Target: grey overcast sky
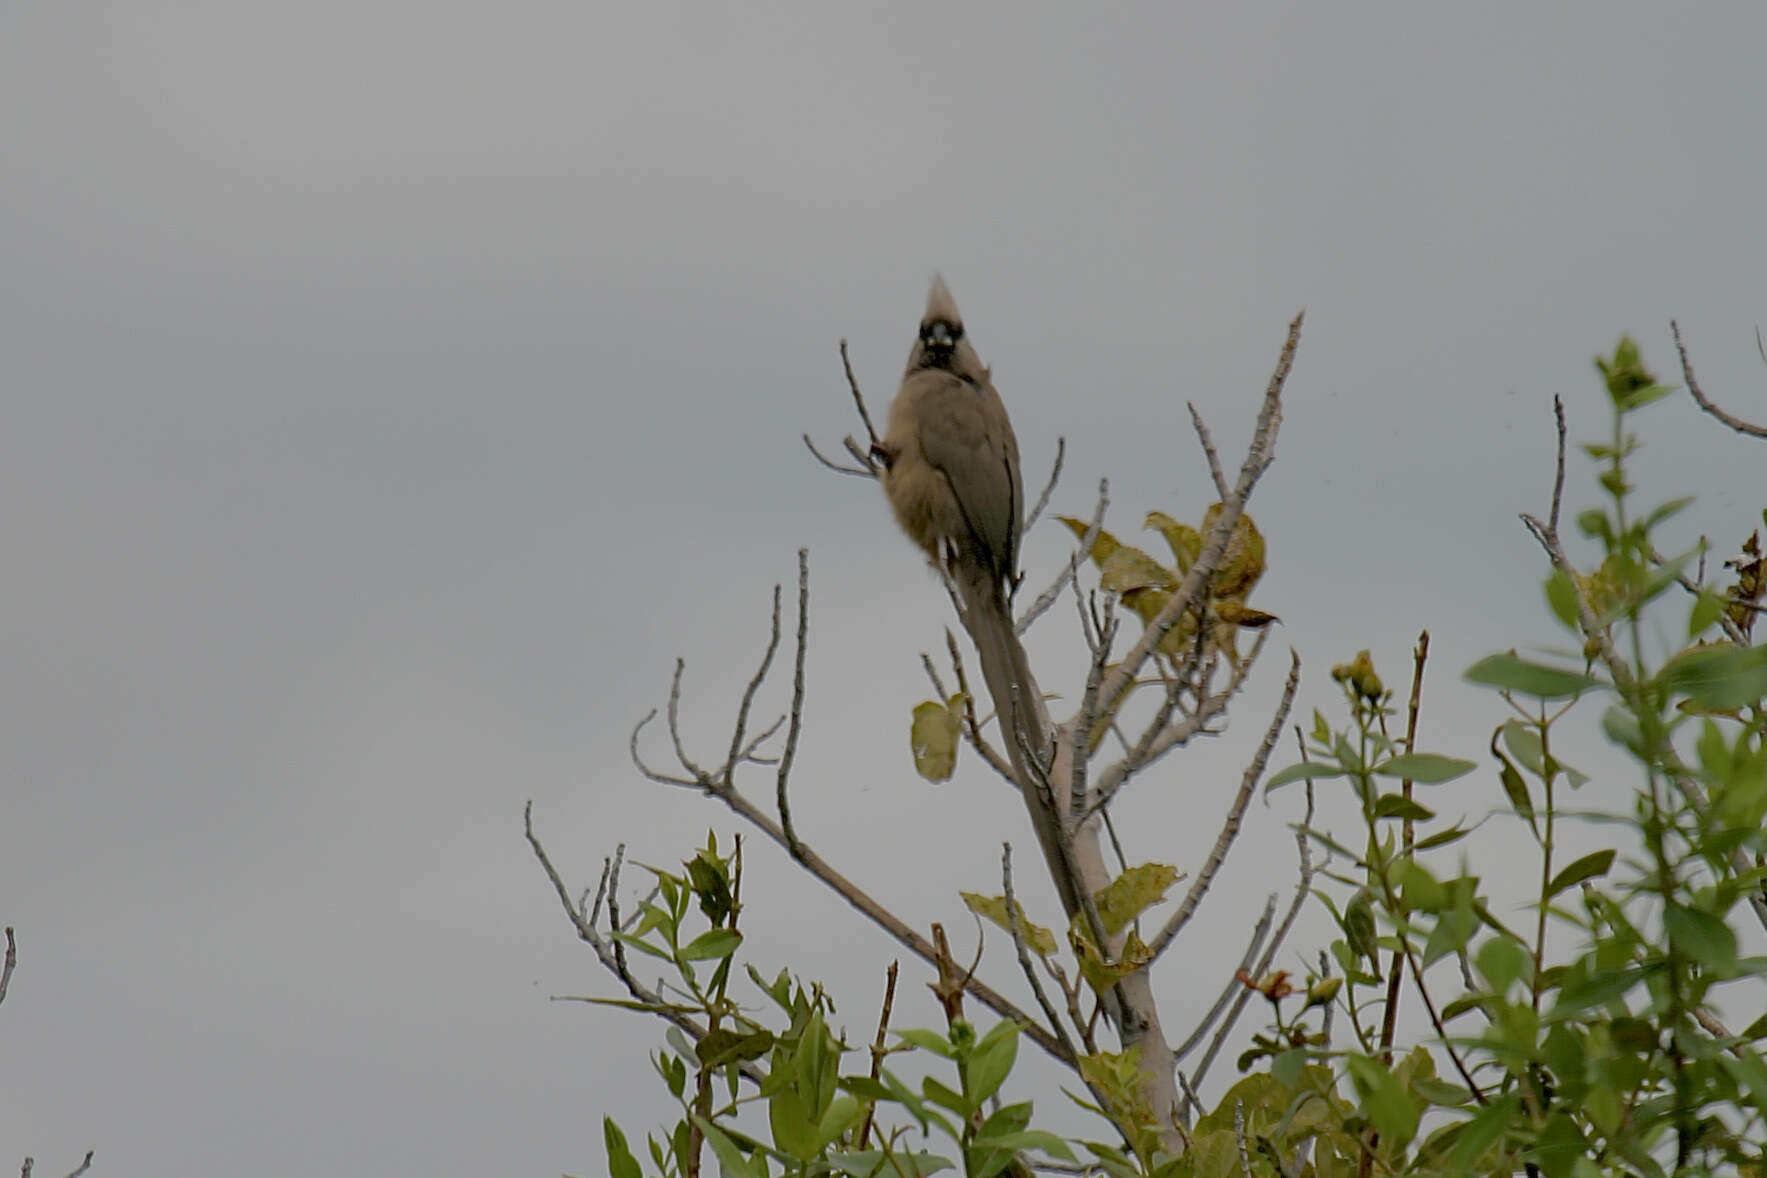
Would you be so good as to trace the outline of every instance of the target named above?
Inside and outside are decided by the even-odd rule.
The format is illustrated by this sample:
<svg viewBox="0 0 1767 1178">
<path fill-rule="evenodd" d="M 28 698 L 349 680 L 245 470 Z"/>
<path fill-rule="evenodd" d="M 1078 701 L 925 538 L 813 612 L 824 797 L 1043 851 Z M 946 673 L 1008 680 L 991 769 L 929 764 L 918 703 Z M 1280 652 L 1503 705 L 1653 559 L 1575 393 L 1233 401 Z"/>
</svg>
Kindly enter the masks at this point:
<svg viewBox="0 0 1767 1178">
<path fill-rule="evenodd" d="M 626 736 L 688 656 L 687 729 L 713 750 L 762 640 L 767 597 L 808 545 L 814 586 L 808 727 L 796 782 L 802 833 L 910 919 L 974 938 L 955 891 L 995 887 L 1000 841 L 1030 842 L 1014 800 L 970 763 L 940 789 L 912 777 L 903 736 L 948 607 L 869 485 L 818 469 L 798 435 L 833 444 L 855 426 L 835 350 L 844 335 L 875 408 L 888 401 L 934 268 L 947 275 L 1012 411 L 1035 483 L 1062 435 L 1071 455 L 1057 509 L 1084 514 L 1103 475 L 1125 535 L 1153 508 L 1196 519 L 1212 495 L 1183 408 L 1190 399 L 1236 455 L 1290 316 L 1309 310 L 1276 465 L 1252 505 L 1271 550 L 1257 602 L 1286 622 L 1230 734 L 1175 758 L 1131 800 L 1132 854 L 1196 868 L 1295 647 L 1306 663 L 1301 707 L 1332 706 L 1326 668 L 1366 645 L 1398 681 L 1418 629 L 1435 632 L 1426 743 L 1476 757 L 1501 713 L 1457 674 L 1489 649 L 1557 639 L 1540 606 L 1541 563 L 1515 513 L 1544 508 L 1551 477 L 1551 395 L 1566 396 L 1574 439 L 1607 429 L 1589 358 L 1629 330 L 1670 377 L 1669 318 L 1681 320 L 1706 390 L 1747 416 L 1767 417 L 1753 330 L 1767 317 L 1767 5 L 1735 3 L 1064 5 L 129 0 L 0 6 L 0 534 L 7 604 L 0 616 L 0 920 L 19 929 L 20 963 L 0 1019 L 0 1163 L 63 1173 L 90 1147 L 107 1176 L 596 1174 L 604 1111 L 638 1134 L 668 1114 L 645 1060 L 661 1026 L 548 996 L 614 992 L 567 926 L 520 836 L 524 800 L 560 866 L 585 885 L 620 840 L 635 860 L 670 865 L 733 819 L 701 799 L 641 784 L 626 759 Z M 757 843 L 749 883 L 752 960 L 826 978 L 856 1034 L 866 1034 L 892 947 Z M 1645 495 L 1700 494 L 1676 534 L 1734 548 L 1763 505 L 1763 455 L 1675 397 L 1648 411 Z M 1195 934 L 1159 975 L 1178 1029 L 1213 997 L 1264 894 L 1292 881 L 1294 799 L 1281 795 L 1252 821 Z M 1074 693 L 1082 672 L 1061 611 L 1031 636 L 1047 688 Z M 935 1021 L 915 969 L 905 965 L 901 1023 Z M 1055 524 L 1028 544 L 1034 584 L 1062 558 Z M 1572 461 L 1572 505 L 1591 501 L 1585 463 Z"/>
</svg>

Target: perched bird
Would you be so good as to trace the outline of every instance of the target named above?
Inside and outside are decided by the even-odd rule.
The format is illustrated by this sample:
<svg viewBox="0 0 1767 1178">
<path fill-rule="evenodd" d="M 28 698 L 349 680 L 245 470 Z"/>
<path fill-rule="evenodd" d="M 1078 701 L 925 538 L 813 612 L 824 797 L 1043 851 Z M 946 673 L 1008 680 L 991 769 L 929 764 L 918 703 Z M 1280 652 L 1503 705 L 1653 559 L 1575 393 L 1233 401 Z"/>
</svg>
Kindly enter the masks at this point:
<svg viewBox="0 0 1767 1178">
<path fill-rule="evenodd" d="M 900 388 L 889 410 L 884 436 L 872 448 L 882 468 L 880 479 L 900 527 L 953 582 L 1000 724 L 1002 737 L 1070 916 L 1077 907 L 1062 860 L 1057 817 L 1039 795 L 1038 786 L 1047 772 L 1048 740 L 1025 653 L 1015 634 L 1010 602 L 1016 581 L 1024 505 L 1018 446 L 1004 406 L 965 331 L 961 315 L 943 280 L 935 276 Z"/>
</svg>

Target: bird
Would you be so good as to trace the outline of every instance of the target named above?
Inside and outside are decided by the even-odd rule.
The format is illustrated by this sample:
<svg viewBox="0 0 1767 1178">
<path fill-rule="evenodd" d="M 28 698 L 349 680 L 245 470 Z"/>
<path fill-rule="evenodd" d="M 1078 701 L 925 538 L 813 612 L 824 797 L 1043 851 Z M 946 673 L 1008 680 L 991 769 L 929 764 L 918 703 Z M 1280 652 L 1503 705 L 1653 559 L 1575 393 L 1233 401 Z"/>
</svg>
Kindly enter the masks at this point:
<svg viewBox="0 0 1767 1178">
<path fill-rule="evenodd" d="M 899 390 L 889 408 L 884 434 L 872 447 L 881 482 L 898 525 L 955 587 L 964 623 L 975 645 L 1009 758 L 1031 814 L 1036 833 L 1070 917 L 1078 908 L 1071 869 L 1065 866 L 1059 818 L 1045 797 L 1049 746 L 1040 698 L 1012 619 L 1011 598 L 1019 578 L 1018 563 L 1023 527 L 1024 498 L 1018 444 L 1006 408 L 970 339 L 956 303 L 943 279 L 935 274 Z"/>
</svg>

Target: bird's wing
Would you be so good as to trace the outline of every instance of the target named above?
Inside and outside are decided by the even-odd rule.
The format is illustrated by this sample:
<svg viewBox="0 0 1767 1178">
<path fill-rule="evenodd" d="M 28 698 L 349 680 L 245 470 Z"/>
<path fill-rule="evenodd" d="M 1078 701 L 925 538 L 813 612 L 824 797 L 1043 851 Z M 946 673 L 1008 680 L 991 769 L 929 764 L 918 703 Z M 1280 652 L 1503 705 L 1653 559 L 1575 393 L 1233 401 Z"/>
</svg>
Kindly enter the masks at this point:
<svg viewBox="0 0 1767 1178">
<path fill-rule="evenodd" d="M 989 391 L 946 372 L 925 372 L 915 378 L 935 380 L 939 383 L 927 391 L 919 418 L 918 441 L 928 464 L 942 473 L 971 532 L 971 542 L 978 555 L 999 578 L 1013 576 L 1019 511 L 1015 448 L 1003 411 L 989 412 L 999 404 L 989 405 Z"/>
</svg>

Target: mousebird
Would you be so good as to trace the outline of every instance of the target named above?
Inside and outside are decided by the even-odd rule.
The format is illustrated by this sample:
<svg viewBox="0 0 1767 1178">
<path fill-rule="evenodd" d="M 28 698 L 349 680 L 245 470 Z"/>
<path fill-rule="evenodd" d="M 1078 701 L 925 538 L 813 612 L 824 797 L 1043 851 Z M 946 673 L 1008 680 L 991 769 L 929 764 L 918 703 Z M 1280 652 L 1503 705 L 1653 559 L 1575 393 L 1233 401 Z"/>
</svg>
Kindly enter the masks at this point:
<svg viewBox="0 0 1767 1178">
<path fill-rule="evenodd" d="M 965 625 L 974 641 L 1011 762 L 1070 917 L 1079 905 L 1068 884 L 1072 872 L 1062 867 L 1056 817 L 1038 793 L 1038 783 L 1047 769 L 1048 743 L 1025 653 L 1015 633 L 1010 602 L 1016 579 L 1024 506 L 1018 446 L 1006 409 L 967 335 L 959 310 L 943 280 L 935 275 L 899 391 L 890 406 L 884 436 L 872 448 L 882 467 L 880 479 L 900 527 L 956 587 Z"/>
</svg>

